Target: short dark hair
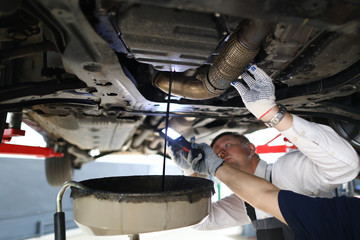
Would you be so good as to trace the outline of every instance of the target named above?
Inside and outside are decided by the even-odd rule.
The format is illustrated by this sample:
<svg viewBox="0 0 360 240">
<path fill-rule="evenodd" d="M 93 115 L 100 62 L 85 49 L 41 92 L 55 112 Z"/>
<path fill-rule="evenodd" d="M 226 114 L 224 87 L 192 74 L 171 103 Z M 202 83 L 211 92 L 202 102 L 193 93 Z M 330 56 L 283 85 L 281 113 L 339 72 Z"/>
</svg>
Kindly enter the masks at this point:
<svg viewBox="0 0 360 240">
<path fill-rule="evenodd" d="M 213 146 L 219 138 L 220 138 L 227 135 L 232 136 L 238 138 L 241 142 L 245 144 L 250 142 L 248 138 L 241 134 L 234 132 L 224 132 L 220 134 L 213 139 L 210 145 L 212 149 Z"/>
</svg>

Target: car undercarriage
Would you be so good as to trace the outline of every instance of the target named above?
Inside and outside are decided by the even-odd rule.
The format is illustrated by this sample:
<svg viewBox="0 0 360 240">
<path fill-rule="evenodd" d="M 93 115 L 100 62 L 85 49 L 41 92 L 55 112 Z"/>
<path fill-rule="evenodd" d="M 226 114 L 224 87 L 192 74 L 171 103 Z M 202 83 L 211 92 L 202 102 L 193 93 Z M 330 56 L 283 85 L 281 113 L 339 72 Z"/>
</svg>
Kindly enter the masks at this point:
<svg viewBox="0 0 360 240">
<path fill-rule="evenodd" d="M 0 4 L 1 69 L 0 90 L 0 119 L 4 129 L 6 113 L 17 113 L 22 115 L 22 120 L 42 134 L 49 145 L 64 153 L 64 159 L 46 159 L 46 168 L 49 184 L 58 185 L 71 178 L 71 170 L 97 158 L 89 154 L 90 150 L 99 150 L 101 156 L 115 152 L 150 154 L 163 154 L 163 140 L 157 131 L 164 127 L 168 116 L 169 126 L 188 138 L 195 136 L 198 142 L 208 142 L 223 131 L 235 131 L 245 134 L 264 128 L 263 123 L 255 118 L 245 107 L 236 90 L 229 85 L 237 79 L 249 63 L 256 64 L 272 77 L 275 85 L 277 102 L 285 106 L 290 112 L 311 120 L 331 126 L 359 151 L 360 147 L 359 131 L 360 115 L 360 4 L 356 1 L 285 1 L 265 0 L 246 1 L 242 0 L 211 1 L 84 0 L 50 1 L 44 0 L 24 1 L 17 0 Z"/>
</svg>

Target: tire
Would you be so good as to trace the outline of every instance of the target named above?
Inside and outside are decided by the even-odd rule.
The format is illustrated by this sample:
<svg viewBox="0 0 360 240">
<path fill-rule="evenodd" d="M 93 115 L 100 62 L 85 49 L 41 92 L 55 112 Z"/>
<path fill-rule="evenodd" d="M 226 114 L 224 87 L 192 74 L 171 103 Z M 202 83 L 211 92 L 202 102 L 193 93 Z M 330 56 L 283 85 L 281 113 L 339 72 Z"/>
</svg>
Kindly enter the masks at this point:
<svg viewBox="0 0 360 240">
<path fill-rule="evenodd" d="M 360 152 L 360 126 L 356 124 L 347 122 L 346 121 L 336 120 L 329 120 L 330 125 L 336 132 L 350 143 L 355 149 L 359 154 Z"/>
<path fill-rule="evenodd" d="M 60 158 L 46 158 L 45 161 L 45 166 L 47 182 L 52 186 L 60 186 L 67 181 L 72 180 L 73 174 L 73 169 L 72 165 L 71 156 L 70 154 L 64 153 L 64 157 Z"/>
</svg>

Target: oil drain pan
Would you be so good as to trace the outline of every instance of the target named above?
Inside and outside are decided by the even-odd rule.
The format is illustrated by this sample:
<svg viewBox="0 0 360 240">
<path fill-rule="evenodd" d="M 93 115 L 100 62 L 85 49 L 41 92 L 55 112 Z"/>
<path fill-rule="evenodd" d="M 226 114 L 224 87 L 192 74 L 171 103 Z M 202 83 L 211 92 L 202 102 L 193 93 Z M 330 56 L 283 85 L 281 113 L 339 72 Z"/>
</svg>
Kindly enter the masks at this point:
<svg viewBox="0 0 360 240">
<path fill-rule="evenodd" d="M 135 176 L 100 178 L 87 180 L 80 182 L 86 188 L 71 187 L 71 196 L 74 200 L 73 216 L 76 223 L 84 232 L 94 235 L 111 235 L 134 234 L 166 230 L 193 225 L 199 222 L 209 213 L 211 201 L 211 197 L 214 192 L 212 181 L 206 179 L 200 178 L 180 176 L 165 176 L 163 186 L 163 176 Z"/>
</svg>

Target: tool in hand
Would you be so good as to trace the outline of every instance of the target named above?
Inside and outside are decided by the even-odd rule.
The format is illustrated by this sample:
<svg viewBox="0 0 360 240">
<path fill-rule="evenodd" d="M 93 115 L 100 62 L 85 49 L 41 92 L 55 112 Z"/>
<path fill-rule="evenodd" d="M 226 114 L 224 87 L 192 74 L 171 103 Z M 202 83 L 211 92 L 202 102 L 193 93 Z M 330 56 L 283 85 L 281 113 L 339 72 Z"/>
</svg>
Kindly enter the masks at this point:
<svg viewBox="0 0 360 240">
<path fill-rule="evenodd" d="M 168 128 L 167 133 L 167 140 L 169 141 L 170 145 L 176 149 L 181 149 L 188 153 L 191 151 L 193 157 L 197 157 L 201 152 L 202 156 L 203 158 L 204 156 L 204 154 L 202 150 L 201 149 L 193 148 L 191 146 L 191 142 L 190 142 L 187 140 L 180 134 L 174 130 L 170 128 Z M 166 137 L 165 132 L 165 128 L 159 131 L 160 136 L 164 138 Z"/>
</svg>

